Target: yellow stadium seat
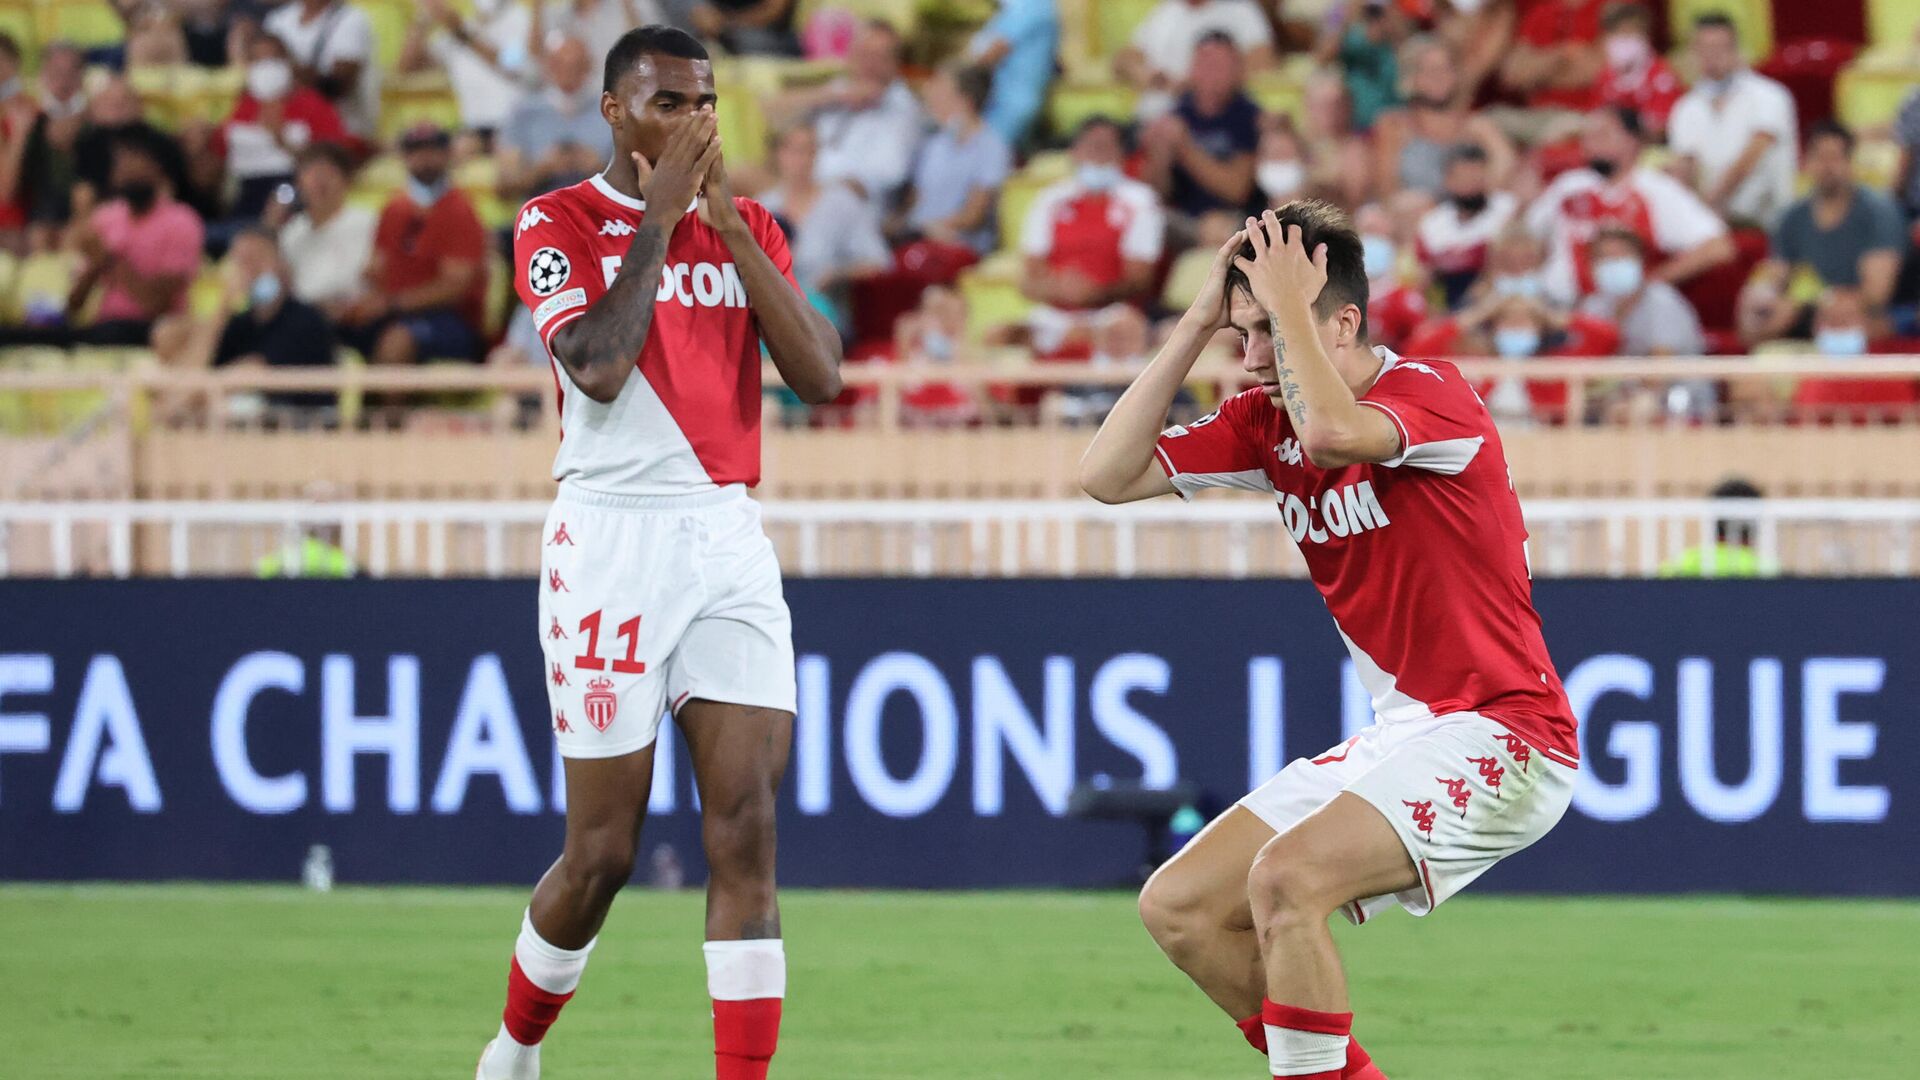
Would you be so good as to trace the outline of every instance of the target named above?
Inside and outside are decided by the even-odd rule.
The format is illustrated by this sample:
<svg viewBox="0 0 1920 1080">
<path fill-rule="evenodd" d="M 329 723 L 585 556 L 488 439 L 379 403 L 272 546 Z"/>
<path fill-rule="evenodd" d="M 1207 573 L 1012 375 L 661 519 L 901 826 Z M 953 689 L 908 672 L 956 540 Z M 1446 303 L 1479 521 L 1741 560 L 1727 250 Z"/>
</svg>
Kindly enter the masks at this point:
<svg viewBox="0 0 1920 1080">
<path fill-rule="evenodd" d="M 489 230 L 505 229 L 512 223 L 518 208 L 499 197 L 497 164 L 491 157 L 479 156 L 462 163 L 454 172 L 454 185 L 466 192 L 482 222 Z"/>
<path fill-rule="evenodd" d="M 715 87 L 721 101 L 717 110 L 718 130 L 727 162 L 741 164 L 759 164 L 765 159 L 770 127 L 761 104 L 761 95 L 748 88 L 745 83 L 729 83 Z"/>
<path fill-rule="evenodd" d="M 372 26 L 375 43 L 374 61 L 378 71 L 389 72 L 395 68 L 406 37 L 414 17 L 413 6 L 406 0 L 355 0 L 354 5 L 366 13 Z"/>
<path fill-rule="evenodd" d="M 1135 30 L 1157 4 L 1159 0 L 1094 0 L 1088 4 L 1094 19 L 1091 35 L 1096 58 L 1107 63 L 1123 48 L 1129 44 Z"/>
<path fill-rule="evenodd" d="M 961 295 L 967 301 L 969 334 L 977 344 L 987 328 L 1024 322 L 1034 305 L 1019 290 L 1020 259 L 1012 253 L 1000 253 L 962 272 L 957 284 Z"/>
<path fill-rule="evenodd" d="M 1920 25 L 1920 4 L 1912 0 L 1866 0 L 1869 44 L 1878 47 L 1897 47 L 1905 49 L 1914 42 L 1916 30 Z"/>
<path fill-rule="evenodd" d="M 1063 178 L 1064 174 L 1046 175 L 1030 168 L 1010 177 L 1003 186 L 997 204 L 997 219 L 1002 250 L 1018 250 L 1026 218 L 1034 201 L 1041 191 Z"/>
<path fill-rule="evenodd" d="M 1049 108 L 1049 115 L 1055 131 L 1064 135 L 1069 134 L 1082 122 L 1095 115 L 1106 115 L 1125 122 L 1135 114 L 1138 95 L 1132 88 L 1118 82 L 1076 83 L 1061 82 L 1054 85 Z"/>
<path fill-rule="evenodd" d="M 1867 131 L 1890 124 L 1904 99 L 1920 81 L 1920 68 L 1907 64 L 1889 67 L 1883 59 L 1879 64 L 1869 58 L 1856 61 L 1840 73 L 1835 85 L 1835 108 L 1840 120 L 1857 131 Z"/>
<path fill-rule="evenodd" d="M 1695 20 L 1704 15 L 1715 13 L 1723 14 L 1733 21 L 1737 28 L 1743 56 L 1751 63 L 1758 62 L 1771 54 L 1773 46 L 1772 0 L 1669 0 L 1669 25 L 1674 41 L 1685 43 L 1691 36 Z"/>
<path fill-rule="evenodd" d="M 25 0 L 6 0 L 0 3 L 0 31 L 11 35 L 20 49 L 23 67 L 28 73 L 32 73 L 37 66 L 39 56 L 36 12 L 32 5 Z"/>
<path fill-rule="evenodd" d="M 794 17 L 794 27 L 804 30 L 813 16 L 823 11 L 835 9 L 845 11 L 860 19 L 882 19 L 892 26 L 903 36 L 909 36 L 919 27 L 919 0 L 799 0 Z"/>
<path fill-rule="evenodd" d="M 397 155 L 387 154 L 373 158 L 362 165 L 355 175 L 349 194 L 349 203 L 377 211 L 384 206 L 393 192 L 404 186 L 406 179 L 405 166 Z"/>
<path fill-rule="evenodd" d="M 1247 94 L 1266 112 L 1288 115 L 1297 125 L 1303 121 L 1304 101 L 1304 86 L 1295 76 L 1285 71 L 1256 72 L 1247 82 Z"/>
<path fill-rule="evenodd" d="M 67 40 L 85 47 L 119 44 L 125 37 L 125 26 L 120 17 L 106 0 L 44 0 L 37 7 L 37 38 L 41 41 Z"/>
<path fill-rule="evenodd" d="M 443 85 L 429 88 L 392 87 L 383 92 L 378 124 L 380 139 L 390 141 L 416 123 L 426 121 L 456 131 L 461 125 L 458 103 L 449 87 Z"/>
<path fill-rule="evenodd" d="M 188 308 L 191 314 L 202 319 L 225 318 L 231 313 L 228 309 L 224 275 L 220 263 L 203 259 L 200 270 L 188 291 Z"/>
<path fill-rule="evenodd" d="M 1056 4 L 1059 27 L 1058 59 L 1068 78 L 1086 78 L 1103 65 L 1095 33 L 1094 0 L 1057 0 Z"/>
<path fill-rule="evenodd" d="M 231 115 L 242 91 L 245 77 L 244 70 L 236 68 L 210 69 L 189 65 L 183 68 L 176 83 L 178 115 L 183 120 L 193 119 L 213 123 L 222 122 Z"/>
</svg>

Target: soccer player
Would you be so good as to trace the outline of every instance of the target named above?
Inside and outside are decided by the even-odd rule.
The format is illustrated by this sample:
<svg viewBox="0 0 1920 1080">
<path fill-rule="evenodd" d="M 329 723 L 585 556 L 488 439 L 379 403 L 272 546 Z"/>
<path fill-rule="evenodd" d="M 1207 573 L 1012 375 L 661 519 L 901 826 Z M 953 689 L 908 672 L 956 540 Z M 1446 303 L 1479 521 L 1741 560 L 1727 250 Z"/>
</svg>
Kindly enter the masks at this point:
<svg viewBox="0 0 1920 1080">
<path fill-rule="evenodd" d="M 1294 761 L 1216 820 L 1147 882 L 1141 915 L 1164 952 L 1269 1055 L 1271 1075 L 1318 1080 L 1383 1076 L 1354 1040 L 1347 985 L 1327 922 L 1334 911 L 1361 924 L 1395 903 L 1420 916 L 1550 830 L 1569 805 L 1577 764 L 1576 723 L 1543 641 L 1531 599 L 1524 527 L 1498 433 L 1472 387 L 1450 363 L 1404 359 L 1367 342 L 1368 283 L 1359 240 L 1343 212 L 1308 200 L 1265 212 L 1219 249 L 1208 281 L 1166 345 L 1116 405 L 1082 460 L 1080 482 L 1098 500 L 1115 503 L 1217 487 L 1270 493 L 1372 697 L 1377 722 L 1319 756 Z M 1260 385 L 1229 399 L 1208 418 L 1160 431 L 1169 407 L 1206 343 L 1227 326 L 1239 332 L 1244 368 Z"/>
<path fill-rule="evenodd" d="M 770 212 L 750 199 L 732 197 L 716 128 L 714 74 L 702 44 L 679 30 L 649 25 L 625 33 L 606 54 L 601 112 L 613 132 L 614 156 L 603 173 L 527 202 L 515 225 L 516 286 L 555 365 L 563 433 L 554 468 L 560 490 L 545 526 L 537 618 L 556 739 L 565 764 L 565 848 L 534 890 L 513 954 L 502 1027 L 479 1061 L 479 1080 L 530 1080 L 538 1076 L 540 1043 L 576 987 L 612 901 L 630 875 L 653 773 L 655 741 L 664 711 L 671 710 L 688 747 L 702 800 L 703 835 L 709 866 L 705 951 L 719 1080 L 761 1080 L 774 1053 L 785 985 L 785 962 L 775 890 L 775 795 L 787 764 L 796 698 L 790 622 L 774 552 L 745 489 L 759 480 L 762 341 L 787 384 L 808 403 L 829 401 L 840 391 L 838 336 L 795 286 L 788 247 Z"/>
</svg>

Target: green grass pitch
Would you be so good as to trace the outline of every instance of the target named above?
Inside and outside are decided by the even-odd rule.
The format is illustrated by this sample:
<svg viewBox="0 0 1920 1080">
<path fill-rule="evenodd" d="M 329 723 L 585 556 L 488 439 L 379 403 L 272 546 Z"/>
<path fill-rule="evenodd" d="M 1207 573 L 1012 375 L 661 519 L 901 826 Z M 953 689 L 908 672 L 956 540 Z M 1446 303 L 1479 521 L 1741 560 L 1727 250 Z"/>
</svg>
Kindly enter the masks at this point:
<svg viewBox="0 0 1920 1080">
<path fill-rule="evenodd" d="M 1920 1077 L 1920 903 L 1714 900 L 1527 899 L 1466 896 L 1423 921 L 1396 913 L 1362 929 L 1341 928 L 1362 1038 L 1394 1079 L 1731 1080 L 1781 1076 Z M 496 1025 L 508 954 L 525 895 L 521 890 L 348 889 L 322 896 L 274 886 L 0 886 L 0 1075 L 12 1080 L 469 1080 L 477 1051 Z M 774 1074 L 780 1080 L 1173 1080 L 1264 1076 L 1262 1064 L 1228 1023 L 1157 954 L 1123 893 L 869 893 L 800 891 L 784 897 L 791 993 Z M 546 1045 L 546 1077 L 698 1079 L 712 1076 L 701 951 L 701 896 L 631 891 L 619 900 L 580 991 Z"/>
</svg>

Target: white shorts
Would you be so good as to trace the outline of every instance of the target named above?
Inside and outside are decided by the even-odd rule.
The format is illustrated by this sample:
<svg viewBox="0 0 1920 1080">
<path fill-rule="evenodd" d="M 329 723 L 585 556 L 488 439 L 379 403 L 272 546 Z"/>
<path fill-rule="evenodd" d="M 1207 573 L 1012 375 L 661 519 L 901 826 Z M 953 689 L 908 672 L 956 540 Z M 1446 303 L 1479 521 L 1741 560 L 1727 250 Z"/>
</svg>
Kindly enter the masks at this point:
<svg viewBox="0 0 1920 1080">
<path fill-rule="evenodd" d="M 1570 804 L 1577 771 L 1536 751 L 1496 721 L 1476 713 L 1455 713 L 1424 721 L 1377 723 L 1318 757 L 1297 759 L 1239 802 L 1280 834 L 1346 790 L 1366 799 L 1392 824 L 1419 872 L 1420 885 L 1406 891 L 1355 900 L 1342 908 L 1342 914 L 1357 926 L 1396 902 L 1414 916 L 1424 915 L 1506 857 L 1531 845 L 1558 823 Z"/>
<path fill-rule="evenodd" d="M 790 619 L 775 553 L 762 527 L 760 507 L 738 485 L 695 495 L 647 497 L 600 494 L 563 484 L 545 525 L 537 619 L 555 734 L 563 757 L 604 758 L 638 751 L 654 742 L 664 713 L 693 698 L 794 712 L 796 693 Z"/>
</svg>

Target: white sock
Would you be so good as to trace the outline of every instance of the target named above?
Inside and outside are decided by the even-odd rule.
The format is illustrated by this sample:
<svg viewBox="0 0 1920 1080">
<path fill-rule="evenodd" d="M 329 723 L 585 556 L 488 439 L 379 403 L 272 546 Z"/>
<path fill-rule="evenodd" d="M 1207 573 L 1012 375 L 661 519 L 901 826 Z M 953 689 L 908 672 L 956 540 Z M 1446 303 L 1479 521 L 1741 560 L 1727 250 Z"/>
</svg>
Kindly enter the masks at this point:
<svg viewBox="0 0 1920 1080">
<path fill-rule="evenodd" d="M 1349 1036 L 1299 1030 L 1266 1024 L 1265 1029 L 1268 1042 L 1271 1074 L 1275 1077 L 1305 1076 L 1326 1072 L 1339 1072 L 1345 1065 Z"/>
<path fill-rule="evenodd" d="M 534 928 L 529 911 L 523 915 L 522 928 L 515 947 L 515 957 L 522 971 L 535 986 L 552 994 L 565 994 L 573 992 L 579 983 L 590 953 L 597 942 L 597 937 L 575 950 L 562 949 L 545 941 Z"/>
<path fill-rule="evenodd" d="M 786 987 L 786 966 L 783 941 L 779 939 L 752 939 L 732 941 L 706 941 L 704 947 L 710 997 L 717 1001 L 733 1001 L 783 998 Z"/>
</svg>

